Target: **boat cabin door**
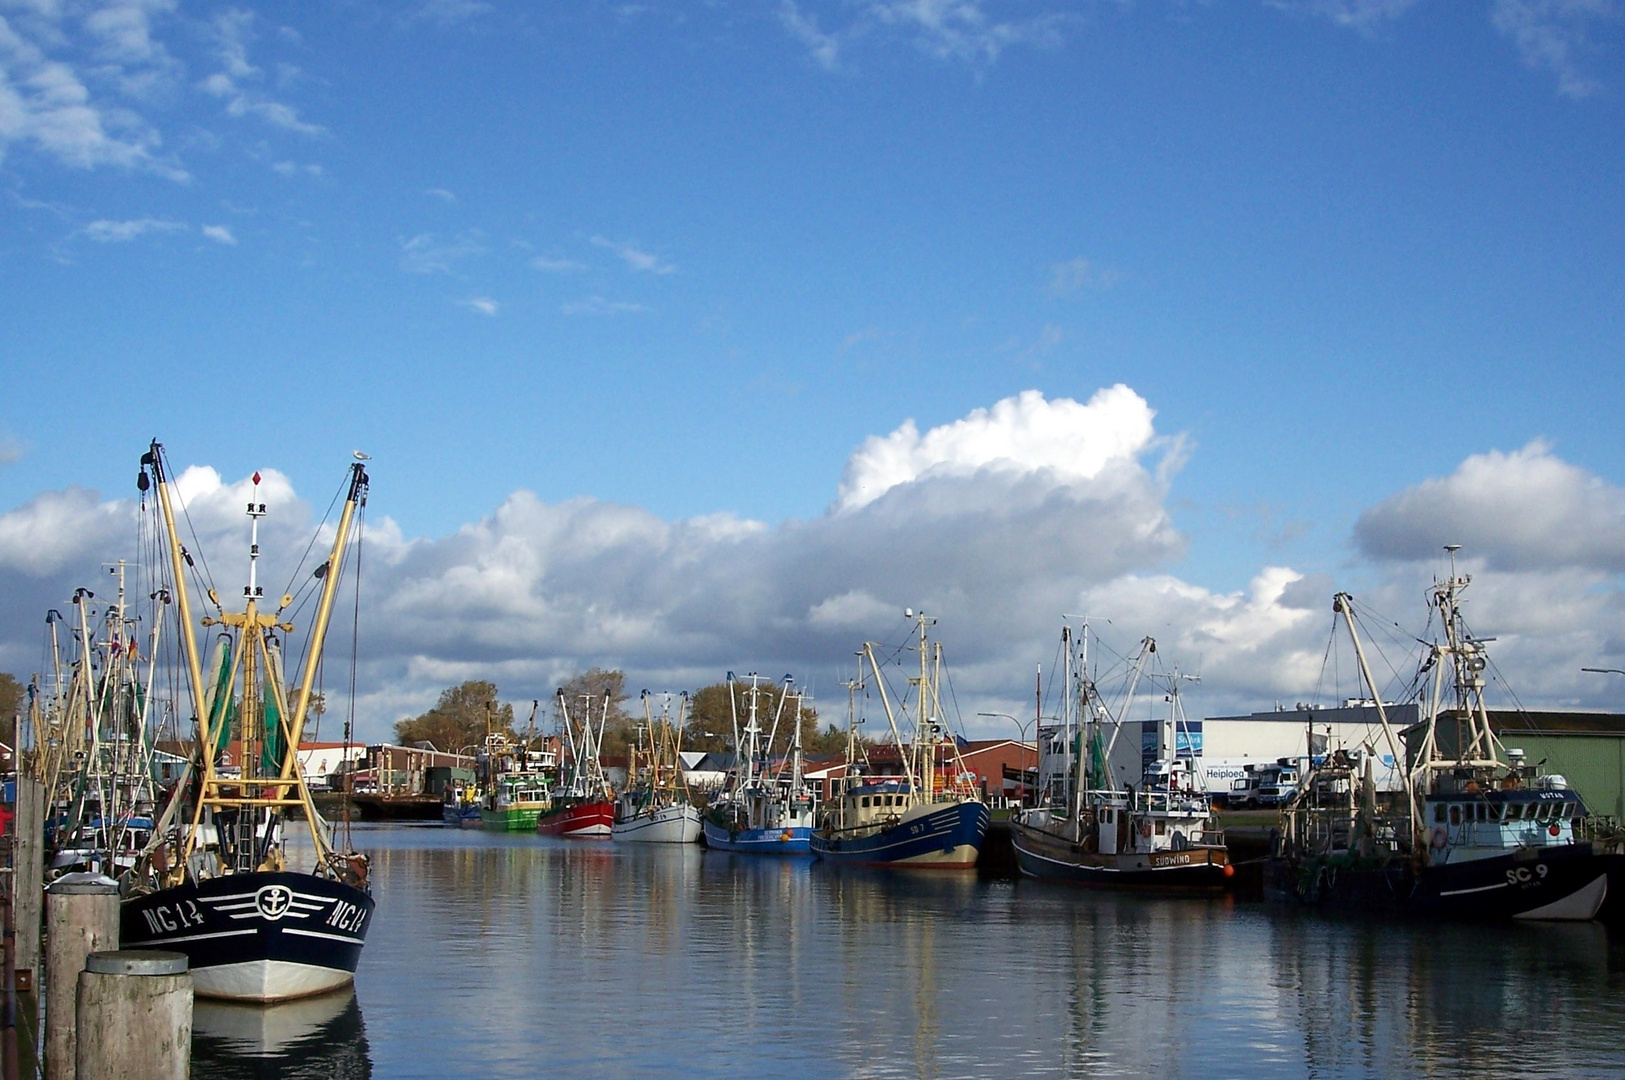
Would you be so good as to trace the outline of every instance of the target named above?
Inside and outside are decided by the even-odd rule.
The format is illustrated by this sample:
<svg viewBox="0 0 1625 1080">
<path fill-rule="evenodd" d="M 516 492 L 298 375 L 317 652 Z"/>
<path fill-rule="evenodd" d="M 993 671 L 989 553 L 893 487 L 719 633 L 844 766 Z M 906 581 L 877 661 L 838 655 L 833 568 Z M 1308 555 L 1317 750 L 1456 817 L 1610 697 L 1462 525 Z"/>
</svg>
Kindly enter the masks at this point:
<svg viewBox="0 0 1625 1080">
<path fill-rule="evenodd" d="M 1097 829 L 1098 853 L 1105 855 L 1115 854 L 1119 851 L 1120 821 L 1126 816 L 1121 808 L 1103 804 L 1097 811 Z"/>
</svg>

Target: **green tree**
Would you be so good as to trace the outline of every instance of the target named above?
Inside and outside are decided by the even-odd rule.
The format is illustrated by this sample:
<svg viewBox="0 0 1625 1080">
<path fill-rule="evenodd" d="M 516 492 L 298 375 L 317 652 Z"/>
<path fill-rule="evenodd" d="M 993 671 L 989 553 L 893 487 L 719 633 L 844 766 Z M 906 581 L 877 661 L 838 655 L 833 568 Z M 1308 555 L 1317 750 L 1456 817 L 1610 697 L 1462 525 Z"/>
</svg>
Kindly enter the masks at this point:
<svg viewBox="0 0 1625 1080">
<path fill-rule="evenodd" d="M 9 730 L 11 721 L 23 707 L 26 691 L 25 686 L 9 673 L 0 672 L 0 722 L 4 723 L 5 729 Z"/>
<path fill-rule="evenodd" d="M 821 757 L 832 754 L 844 754 L 847 746 L 847 733 L 844 727 L 831 723 L 822 730 L 809 737 L 804 737 L 804 752 L 810 757 Z M 872 741 L 860 733 L 857 740 L 861 746 L 868 747 L 873 745 Z"/>
<path fill-rule="evenodd" d="M 699 688 L 692 696 L 689 717 L 685 725 L 683 743 L 685 749 L 712 751 L 733 751 L 734 712 L 730 711 L 728 682 L 722 682 Z M 758 687 L 757 711 L 758 723 L 764 740 L 771 731 L 784 694 L 782 685 L 763 684 Z M 804 753 L 810 753 L 813 740 L 818 739 L 818 715 L 815 708 L 803 704 L 798 711 Z M 784 715 L 780 719 L 772 750 L 776 754 L 786 752 L 792 735 L 789 711 L 796 708 L 796 696 L 792 693 Z M 750 684 L 736 681 L 732 686 L 739 727 L 742 731 L 748 720 L 750 705 Z"/>
<path fill-rule="evenodd" d="M 399 721 L 395 726 L 397 741 L 405 746 L 426 740 L 442 751 L 455 752 L 472 744 L 482 744 L 487 733 L 488 705 L 490 732 L 515 737 L 513 705 L 499 703 L 496 684 L 485 680 L 470 680 L 443 691 L 435 706 L 418 717 Z"/>
<path fill-rule="evenodd" d="M 572 720 L 579 729 L 589 707 L 595 731 L 602 718 L 604 723 L 604 735 L 601 753 L 607 757 L 623 757 L 632 738 L 634 720 L 624 707 L 627 699 L 624 674 L 621 670 L 593 667 L 571 677 L 560 688 L 554 700 L 555 719 L 562 723 L 562 717 L 557 715 L 559 694 L 567 704 Z M 609 698 L 607 718 L 603 716 L 605 695 Z"/>
</svg>

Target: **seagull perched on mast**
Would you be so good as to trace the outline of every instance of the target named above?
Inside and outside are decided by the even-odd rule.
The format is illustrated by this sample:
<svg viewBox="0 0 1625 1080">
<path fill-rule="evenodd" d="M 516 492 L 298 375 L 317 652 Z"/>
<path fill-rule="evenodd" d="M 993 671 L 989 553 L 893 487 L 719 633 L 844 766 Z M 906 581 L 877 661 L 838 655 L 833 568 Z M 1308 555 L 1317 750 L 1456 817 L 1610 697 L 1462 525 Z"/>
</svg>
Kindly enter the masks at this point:
<svg viewBox="0 0 1625 1080">
<path fill-rule="evenodd" d="M 352 455 L 355 460 L 360 461 L 370 460 L 371 456 L 357 449 L 352 451 Z"/>
</svg>

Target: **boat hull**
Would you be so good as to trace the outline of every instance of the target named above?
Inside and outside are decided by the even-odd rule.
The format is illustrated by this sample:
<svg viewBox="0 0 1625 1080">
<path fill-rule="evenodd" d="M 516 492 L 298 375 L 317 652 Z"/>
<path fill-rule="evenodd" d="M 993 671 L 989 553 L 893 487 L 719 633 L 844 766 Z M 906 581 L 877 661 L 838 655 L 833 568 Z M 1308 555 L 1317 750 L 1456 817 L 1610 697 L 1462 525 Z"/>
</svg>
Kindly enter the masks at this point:
<svg viewBox="0 0 1625 1080">
<path fill-rule="evenodd" d="M 536 830 L 543 808 L 539 805 L 522 805 L 493 810 L 487 809 L 482 811 L 479 823 L 482 828 L 494 831 L 518 831 L 526 832 Z"/>
<path fill-rule="evenodd" d="M 659 808 L 651 812 L 641 812 L 631 818 L 613 823 L 611 837 L 618 842 L 693 844 L 699 840 L 701 833 L 701 816 L 697 808 L 684 804 Z"/>
<path fill-rule="evenodd" d="M 980 802 L 934 804 L 925 808 L 925 813 L 909 812 L 895 825 L 859 835 L 834 835 L 822 829 L 814 832 L 810 841 L 811 852 L 818 858 L 835 864 L 961 870 L 974 867 L 990 821 L 988 808 Z"/>
<path fill-rule="evenodd" d="M 610 837 L 614 821 L 614 805 L 607 801 L 594 801 L 565 806 L 557 806 L 539 817 L 536 827 L 540 834 L 569 839 L 598 839 Z"/>
<path fill-rule="evenodd" d="M 286 872 L 256 872 L 235 874 L 132 897 L 122 902 L 120 947 L 176 950 L 187 955 L 195 992 L 200 997 L 259 1002 L 280 1001 L 327 992 L 352 983 L 375 903 L 370 894 L 338 881 L 309 874 Z"/>
<path fill-rule="evenodd" d="M 1518 849 L 1505 855 L 1424 868 L 1418 873 L 1397 860 L 1385 866 L 1346 859 L 1273 860 L 1265 867 L 1265 893 L 1275 899 L 1330 906 L 1401 911 L 1450 918 L 1499 920 L 1588 921 L 1596 917 L 1608 896 L 1608 864 L 1585 843 Z"/>
<path fill-rule="evenodd" d="M 1153 889 L 1196 892 L 1214 892 L 1223 890 L 1234 874 L 1225 848 L 1203 844 L 1182 850 L 1102 854 L 1085 851 L 1067 838 L 1014 821 L 1010 824 L 1012 841 L 1019 870 L 1024 876 L 1102 888 Z"/>
<path fill-rule="evenodd" d="M 747 854 L 782 855 L 806 855 L 811 853 L 812 828 L 808 826 L 787 826 L 775 828 L 734 828 L 706 817 L 703 822 L 703 832 L 706 845 L 715 850 Z"/>
<path fill-rule="evenodd" d="M 453 827 L 464 827 L 479 828 L 482 823 L 482 813 L 480 806 L 448 806 L 442 805 L 442 820 L 444 824 Z"/>
<path fill-rule="evenodd" d="M 369 793 L 351 795 L 350 799 L 362 821 L 434 820 L 440 814 L 443 804 L 441 798 L 435 795 L 382 795 Z"/>
</svg>

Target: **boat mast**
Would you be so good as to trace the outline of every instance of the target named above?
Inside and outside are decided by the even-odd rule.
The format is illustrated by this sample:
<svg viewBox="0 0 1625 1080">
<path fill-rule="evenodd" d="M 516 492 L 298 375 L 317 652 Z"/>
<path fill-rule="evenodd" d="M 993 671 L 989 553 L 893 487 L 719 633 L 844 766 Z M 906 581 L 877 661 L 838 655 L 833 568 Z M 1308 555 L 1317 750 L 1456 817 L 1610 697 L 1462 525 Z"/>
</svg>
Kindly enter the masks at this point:
<svg viewBox="0 0 1625 1080">
<path fill-rule="evenodd" d="M 144 469 L 150 468 L 157 486 L 160 511 L 168 541 L 168 550 L 184 653 L 186 659 L 195 713 L 199 727 L 200 746 L 212 747 L 213 733 L 210 729 L 210 719 L 204 699 L 204 686 L 189 593 L 185 579 L 185 568 L 191 561 L 181 544 L 177 533 L 167 474 L 163 461 L 161 445 L 155 440 L 140 461 Z M 213 777 L 212 752 L 205 751 L 204 777 Z"/>
<path fill-rule="evenodd" d="M 741 768 L 742 752 L 737 704 L 736 679 L 734 672 L 729 670 L 726 679 L 729 698 L 732 742 L 735 759 L 733 771 L 733 792 L 736 796 L 747 786 Z"/>
<path fill-rule="evenodd" d="M 908 781 L 911 794 L 917 795 L 918 791 L 911 755 L 904 755 L 900 734 L 893 709 L 886 691 L 886 684 L 873 650 L 873 643 L 865 642 L 862 655 L 867 658 L 876 679 L 877 687 L 890 730 Z M 852 738 L 849 733 L 849 745 Z"/>
<path fill-rule="evenodd" d="M 1387 714 L 1381 694 L 1374 681 L 1354 622 L 1352 609 L 1353 597 L 1345 592 L 1338 592 L 1333 599 L 1334 612 L 1342 615 L 1351 638 L 1363 679 L 1371 693 L 1384 734 L 1397 769 L 1402 767 L 1403 758 L 1398 748 L 1398 743 Z M 1417 806 L 1415 787 L 1407 775 L 1406 789 L 1408 816 L 1411 824 L 1413 841 L 1422 826 Z"/>
<path fill-rule="evenodd" d="M 289 751 L 282 770 L 282 779 L 289 779 L 297 768 L 297 753 L 308 711 L 316 672 L 320 661 L 338 584 L 339 572 L 353 519 L 357 508 L 364 506 L 370 482 L 362 462 L 352 462 L 349 488 L 326 566 L 323 590 L 314 623 L 298 697 L 288 728 Z"/>
<path fill-rule="evenodd" d="M 1087 684 L 1087 623 L 1085 620 L 1080 633 L 1081 652 L 1075 687 L 1070 681 L 1074 677 L 1072 670 L 1072 648 L 1066 648 L 1068 683 L 1066 695 L 1070 708 L 1075 692 L 1079 734 L 1073 786 L 1071 814 L 1078 840 L 1082 839 L 1083 811 L 1090 780 L 1088 764 L 1091 741 L 1088 737 L 1089 720 Z M 1063 636 L 1069 635 L 1070 627 L 1063 627 Z"/>
<path fill-rule="evenodd" d="M 1458 745 L 1456 765 L 1464 767 L 1495 768 L 1502 765 L 1497 755 L 1498 743 L 1491 729 L 1484 699 L 1486 656 L 1482 644 L 1468 636 L 1460 608 L 1459 593 L 1470 584 L 1470 577 L 1456 573 L 1455 554 L 1460 545 L 1447 545 L 1451 566 L 1449 580 L 1443 585 L 1434 585 L 1434 598 L 1441 614 L 1447 642 L 1446 648 L 1452 660 L 1453 685 L 1458 723 L 1465 716 L 1471 739 L 1467 746 Z"/>
</svg>

